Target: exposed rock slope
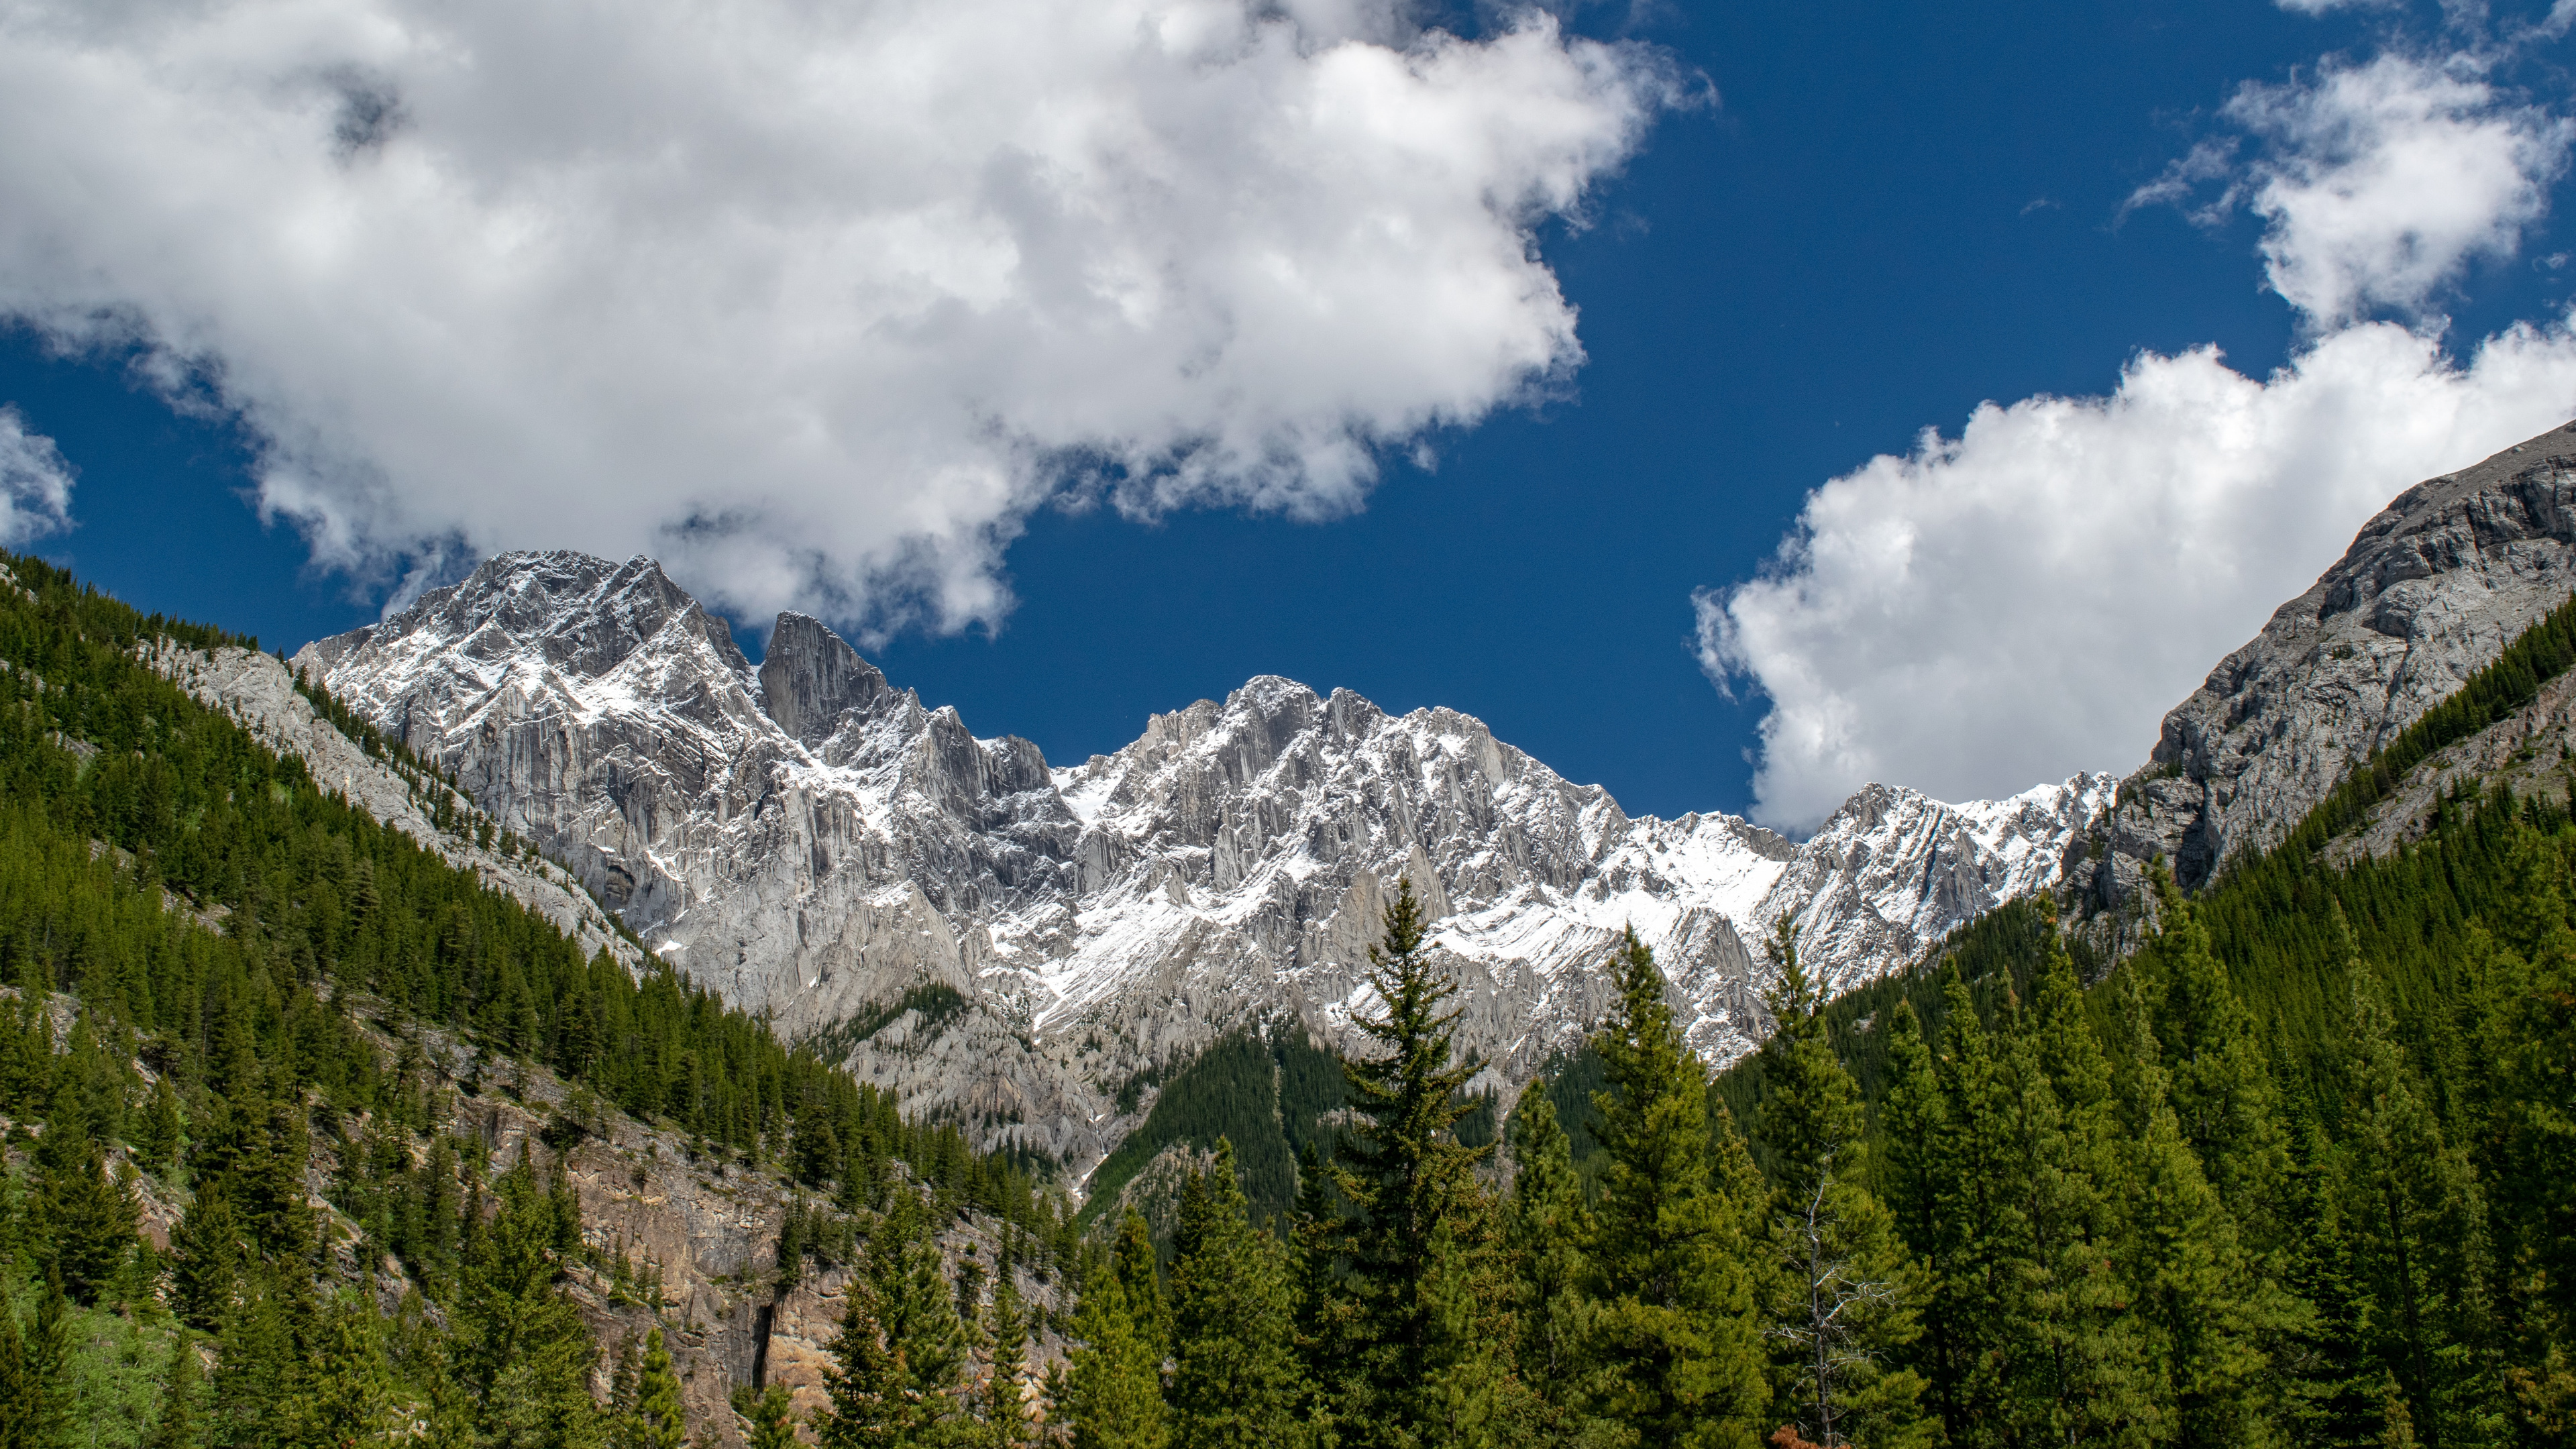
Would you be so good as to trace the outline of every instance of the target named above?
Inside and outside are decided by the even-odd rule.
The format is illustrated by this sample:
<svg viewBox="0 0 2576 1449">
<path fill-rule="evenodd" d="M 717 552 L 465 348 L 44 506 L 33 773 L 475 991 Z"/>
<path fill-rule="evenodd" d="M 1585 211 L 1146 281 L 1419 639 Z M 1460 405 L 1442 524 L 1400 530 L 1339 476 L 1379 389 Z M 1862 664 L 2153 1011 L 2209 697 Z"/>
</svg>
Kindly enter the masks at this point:
<svg viewBox="0 0 2576 1449">
<path fill-rule="evenodd" d="M 441 830 L 426 808 L 446 786 L 431 778 L 413 778 L 391 762 L 371 755 L 327 720 L 294 687 L 294 677 L 283 662 L 259 651 L 228 647 L 206 653 L 165 641 L 146 656 L 146 662 L 200 700 L 233 716 L 271 748 L 301 759 L 314 780 L 461 868 L 475 872 L 488 887 L 514 897 L 541 914 L 590 953 L 605 950 L 632 968 L 642 965 L 643 953 L 615 929 L 598 904 L 557 865 L 503 853 L 460 834 Z"/>
<path fill-rule="evenodd" d="M 715 621 L 650 563 L 549 553 L 506 555 L 378 625 L 309 646 L 295 661 L 416 751 L 453 769 L 481 803 L 564 862 L 667 958 L 796 1035 L 818 1035 L 906 1101 L 1087 1170 L 1151 1105 L 1117 1111 L 1118 1089 L 1246 1022 L 1291 1015 L 1327 1041 L 1344 1037 L 1388 891 L 1408 877 L 1432 910 L 1439 945 L 1464 983 L 1465 1038 L 1515 1082 L 1576 1036 L 1607 1003 L 1601 958 L 1632 923 L 1664 963 L 1698 1049 L 1724 1061 L 1764 1035 L 1758 941 L 1783 911 L 1801 920 L 1814 962 L 1840 985 L 1890 970 L 1969 915 L 2055 881 L 2067 842 L 2109 801 L 2109 777 L 2085 777 L 1999 802 L 1956 807 L 1873 786 L 1802 846 L 1728 815 L 1631 819 L 1602 788 L 1570 783 L 1467 716 L 1435 708 L 1393 718 L 1357 695 L 1268 678 L 1153 720 L 1130 746 L 1057 770 L 1026 739 L 977 739 L 951 709 L 926 709 L 815 620 L 784 614 L 756 671 Z"/>
<path fill-rule="evenodd" d="M 2186 888 L 2204 884 L 2232 853 L 2270 844 L 2325 796 L 2347 769 L 2428 711 L 2576 588 L 2576 423 L 2405 491 L 2362 529 L 2342 559 L 2301 596 L 2281 606 L 2255 639 L 2222 660 L 2198 691 L 2167 715 L 2149 765 L 2126 786 L 2091 875 L 2097 901 L 2110 905 L 2134 899 L 2143 863 L 2162 854 Z"/>
</svg>

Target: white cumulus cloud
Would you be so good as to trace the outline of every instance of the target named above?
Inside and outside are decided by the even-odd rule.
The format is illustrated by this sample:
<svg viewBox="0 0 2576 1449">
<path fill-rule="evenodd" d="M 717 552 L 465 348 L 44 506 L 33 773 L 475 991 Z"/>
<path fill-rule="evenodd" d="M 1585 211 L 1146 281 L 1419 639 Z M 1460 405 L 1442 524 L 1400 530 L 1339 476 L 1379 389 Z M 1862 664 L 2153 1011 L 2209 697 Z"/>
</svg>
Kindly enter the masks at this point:
<svg viewBox="0 0 2576 1449">
<path fill-rule="evenodd" d="M 0 406 L 0 546 L 16 547 L 69 526 L 69 506 L 75 475 L 50 437 L 27 431 L 24 419 L 14 407 Z"/>
<path fill-rule="evenodd" d="M 2212 179 L 2267 220 L 2263 251 L 2272 284 L 2316 326 L 2287 365 L 2265 377 L 2235 372 L 2213 348 L 2133 358 L 2110 396 L 1983 404 L 1955 438 L 1928 429 L 1908 456 L 1881 456 L 1815 490 L 1769 566 L 1754 579 L 1696 595 L 1700 660 L 1721 688 L 1748 687 L 1768 700 L 1755 779 L 1758 816 L 1786 827 L 1811 826 L 1867 781 L 1907 784 L 1949 800 L 1998 796 L 2083 769 L 2125 769 L 2144 760 L 2164 712 L 2340 554 L 2359 525 L 2406 486 L 2488 455 L 2576 415 L 2576 319 L 2513 328 L 2454 357 L 2430 325 L 2354 320 L 2367 308 L 2426 309 L 2473 256 L 2510 254 L 2566 155 L 2566 127 L 2440 65 L 2403 59 L 2324 71 L 2304 85 L 2243 90 L 2227 113 L 2254 135 L 2259 154 L 2241 162 L 2225 142 L 2199 147 L 2141 199 L 2173 201 Z"/>
<path fill-rule="evenodd" d="M 2244 204 L 2268 222 L 2261 248 L 2270 285 L 2319 328 L 2337 326 L 2380 307 L 2420 314 L 2477 259 L 2511 256 L 2524 229 L 2545 214 L 2548 186 L 2563 168 L 2571 133 L 2569 122 L 2528 105 L 2510 103 L 2467 65 L 2389 53 L 2361 66 L 2329 65 L 2313 82 L 2241 88 L 2223 113 L 2265 143 L 2265 152 L 2240 184 Z"/>
<path fill-rule="evenodd" d="M 1571 215 L 1684 89 L 1653 53 L 1566 36 L 1539 10 L 1474 41 L 1408 27 L 1400 0 L 1112 0 L 1074 7 L 1035 0 L 679 0 L 529 5 L 512 0 L 12 0 L 0 5 L 0 308 L 72 345 L 139 346 L 176 397 L 238 413 L 263 440 L 261 506 L 304 527 L 321 562 L 376 578 L 395 565 L 533 544 L 650 552 L 745 613 L 797 603 L 857 624 L 989 622 L 1007 609 L 997 560 L 1028 511 L 1070 490 L 1143 511 L 1210 503 L 1322 516 L 1357 504 L 1382 453 L 1550 389 L 1581 361 L 1574 314 L 1533 243 L 1539 223 Z"/>
</svg>

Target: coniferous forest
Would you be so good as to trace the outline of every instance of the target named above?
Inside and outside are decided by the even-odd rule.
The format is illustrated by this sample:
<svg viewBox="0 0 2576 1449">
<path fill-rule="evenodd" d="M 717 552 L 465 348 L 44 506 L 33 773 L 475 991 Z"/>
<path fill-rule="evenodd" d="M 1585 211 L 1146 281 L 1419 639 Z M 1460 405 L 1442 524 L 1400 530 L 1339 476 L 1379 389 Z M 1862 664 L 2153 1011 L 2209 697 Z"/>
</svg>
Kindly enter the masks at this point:
<svg viewBox="0 0 2576 1449">
<path fill-rule="evenodd" d="M 2041 901 L 1995 912 L 1926 965 L 1829 1003 L 1777 928 L 1768 1044 L 1720 1076 L 1686 1048 L 1653 959 L 1633 938 L 1607 963 L 1619 1003 L 1582 1055 L 1523 1091 L 1495 1140 L 1409 885 L 1387 913 L 1367 1052 L 1332 1064 L 1301 1043 L 1225 1042 L 1193 1069 L 1225 1090 L 1174 1103 L 1152 1143 L 1204 1146 L 1162 1239 L 1135 1213 L 1081 1221 L 1053 1188 L 890 1101 L 658 965 L 631 972 L 355 808 L 140 662 L 144 646 L 247 643 L 132 612 L 37 561 L 10 558 L 0 612 L 0 1082 L 0 1445 L 788 1445 L 1352 1446 L 2547 1445 L 2576 1439 L 2576 827 L 2563 804 L 2462 790 L 2397 854 L 2334 869 L 2307 828 L 2188 899 L 2160 878 L 2152 931 L 2126 960 L 2096 959 Z M 694 1151 L 810 1194 L 775 1253 L 782 1285 L 815 1257 L 848 1271 L 823 1392 L 735 1384 L 730 1424 L 688 1423 L 665 1329 L 606 1345 L 575 1308 L 576 1284 L 625 1279 L 586 1228 L 556 1151 L 614 1114 L 685 1135 Z M 496 1158 L 442 1052 L 459 1043 L 497 1078 L 542 1071 L 575 1094 L 543 1139 Z M 436 773 L 319 696 L 314 703 L 466 829 L 485 829 Z M 1013 1245 L 990 1286 L 942 1252 L 941 1233 L 972 1219 Z M 2528 698 L 2529 649 L 2471 687 L 2474 701 Z M 1024 1298 L 1014 1260 L 1071 1292 L 1064 1308 Z M 2384 768 L 2329 803 L 2341 821 L 2391 786 Z M 163 1248 L 142 1226 L 145 1201 L 179 1205 Z"/>
</svg>

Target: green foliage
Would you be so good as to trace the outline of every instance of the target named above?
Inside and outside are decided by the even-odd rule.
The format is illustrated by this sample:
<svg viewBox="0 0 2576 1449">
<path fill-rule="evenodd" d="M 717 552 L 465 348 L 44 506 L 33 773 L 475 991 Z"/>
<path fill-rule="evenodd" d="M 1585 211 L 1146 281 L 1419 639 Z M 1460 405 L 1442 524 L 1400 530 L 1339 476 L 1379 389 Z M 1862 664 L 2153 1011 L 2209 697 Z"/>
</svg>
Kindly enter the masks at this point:
<svg viewBox="0 0 2576 1449">
<path fill-rule="evenodd" d="M 1439 974 L 1424 951 L 1426 923 L 1409 879 L 1402 879 L 1385 915 L 1383 945 L 1372 948 L 1369 981 L 1380 1002 L 1376 1014 L 1354 1014 L 1352 1024 L 1376 1049 L 1343 1065 L 1351 1122 L 1328 1173 L 1346 1211 L 1332 1219 L 1319 1246 L 1333 1260 L 1331 1274 L 1309 1273 L 1309 1282 L 1328 1282 L 1349 1307 L 1341 1319 L 1346 1341 L 1319 1377 L 1346 1443 L 1408 1445 L 1432 1438 L 1459 1444 L 1488 1443 L 1501 1429 L 1498 1377 L 1510 1333 L 1494 1320 L 1510 1290 L 1498 1266 L 1499 1222 L 1472 1169 L 1488 1151 L 1459 1144 L 1451 1130 L 1468 1109 L 1462 1090 L 1483 1065 L 1453 1048 L 1456 985 Z"/>
<path fill-rule="evenodd" d="M 1722 1176 L 1720 1145 L 1711 1142 L 1706 1069 L 1682 1041 L 1651 955 L 1630 930 L 1615 960 L 1618 1014 L 1594 1039 L 1609 1087 L 1597 1100 L 1604 1166 L 1588 1288 L 1599 1306 L 1592 1337 L 1600 1377 L 1596 1413 L 1634 1428 L 1650 1443 L 1677 1446 L 1750 1444 L 1766 1397 L 1751 1234 L 1760 1206 L 1729 1191 L 1747 1186 Z"/>
<path fill-rule="evenodd" d="M 1210 1172 L 1193 1178 L 1186 1188 L 1176 1239 L 1177 1255 L 1172 1275 L 1173 1371 L 1170 1398 L 1176 1440 L 1181 1449 L 1279 1449 L 1297 1437 L 1296 1411 L 1306 1397 L 1296 1356 L 1289 1270 L 1285 1251 L 1273 1233 L 1253 1227 L 1231 1143 L 1220 1138 Z"/>
<path fill-rule="evenodd" d="M 1161 1355 L 1155 1339 L 1140 1330 L 1120 1273 L 1099 1270 L 1090 1275 L 1073 1327 L 1074 1345 L 1059 1406 L 1069 1423 L 1073 1449 L 1164 1449 L 1172 1441 L 1161 1379 Z"/>
<path fill-rule="evenodd" d="M 878 1446 L 953 1445 L 968 1441 L 970 1424 L 962 1399 L 967 1344 L 940 1267 L 939 1251 L 921 1234 L 920 1206 L 911 1192 L 898 1192 L 888 1215 L 872 1235 L 861 1273 L 849 1286 L 840 1336 L 831 1347 L 835 1363 L 825 1372 L 831 1408 L 814 1426 L 825 1449 L 874 1449 Z"/>
<path fill-rule="evenodd" d="M 649 1330 L 637 1379 L 630 1441 L 640 1449 L 685 1449 L 687 1441 L 678 1381 L 659 1325 Z"/>
<path fill-rule="evenodd" d="M 1273 1222 L 1293 1208 L 1299 1188 L 1295 1154 L 1306 1144 L 1324 1142 L 1319 1118 L 1343 1105 L 1339 1060 L 1311 1043 L 1302 1027 L 1292 1021 L 1273 1025 L 1266 1033 L 1242 1031 L 1227 1034 L 1168 1075 L 1151 1111 L 1092 1174 L 1087 1215 L 1095 1217 L 1117 1200 L 1122 1189 L 1166 1148 L 1179 1143 L 1210 1151 L 1220 1139 L 1235 1143 L 1246 1195 L 1257 1221 Z"/>
<path fill-rule="evenodd" d="M 460 1445 L 595 1445 L 611 1426 L 589 1395 L 598 1348 L 566 1288 L 588 1259 L 571 1193 L 529 1161 L 491 1181 L 459 1098 L 543 1066 L 570 1088 L 545 1141 L 569 1148 L 622 1109 L 749 1164 L 786 1164 L 843 1199 L 875 1200 L 906 1177 L 932 1186 L 945 1213 L 974 1208 L 1007 1219 L 1040 1270 L 1065 1246 L 1063 1214 L 1011 1163 L 971 1152 L 957 1125 L 905 1122 L 890 1099 L 649 959 L 639 973 L 582 951 L 546 920 L 373 818 L 147 665 L 154 650 L 239 643 L 217 632 L 142 616 L 38 560 L 8 556 L 0 610 L 0 1107 L 33 1141 L 23 1178 L 0 1171 L 0 1399 L 38 1383 L 52 1408 L 0 1413 L 7 1434 L 46 1436 L 70 1413 L 85 1444 L 344 1445 L 420 1437 Z M 313 706 L 406 783 L 433 819 L 531 857 L 434 769 L 307 682 Z M 339 1263 L 396 1258 L 421 1293 L 391 1315 L 354 1291 Z M 186 1204 L 165 1259 L 136 1234 L 138 1184 Z M 363 1239 L 344 1246 L 308 1202 L 312 1169 L 328 1148 L 328 1197 Z M 831 1261 L 849 1245 L 848 1215 L 802 1217 L 807 1247 Z M 181 1323 L 209 1334 L 214 1372 L 193 1385 L 194 1357 L 177 1357 Z M 423 1047 L 429 1038 L 475 1062 L 473 1080 L 451 1085 Z M 656 1269 L 620 1258 L 625 1302 L 659 1297 Z"/>
</svg>

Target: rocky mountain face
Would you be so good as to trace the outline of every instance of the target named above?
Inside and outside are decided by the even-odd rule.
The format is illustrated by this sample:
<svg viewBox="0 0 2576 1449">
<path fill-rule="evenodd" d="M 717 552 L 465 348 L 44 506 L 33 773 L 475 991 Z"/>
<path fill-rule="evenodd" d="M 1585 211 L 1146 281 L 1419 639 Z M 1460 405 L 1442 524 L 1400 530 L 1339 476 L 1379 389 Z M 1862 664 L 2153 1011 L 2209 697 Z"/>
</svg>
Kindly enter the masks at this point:
<svg viewBox="0 0 2576 1449">
<path fill-rule="evenodd" d="M 2576 422 L 2456 472 L 2417 484 L 2364 526 L 2342 559 L 2303 594 L 2279 608 L 2257 637 L 2222 660 L 2196 692 L 2166 716 L 2149 764 L 2122 786 L 2119 803 L 2093 840 L 2082 878 L 2092 906 L 2117 907 L 2137 901 L 2147 861 L 2164 858 L 2187 890 L 2206 883 L 2231 854 L 2275 842 L 2330 791 L 2347 769 L 2430 710 L 2576 589 Z"/>
<path fill-rule="evenodd" d="M 145 655 L 145 662 L 202 702 L 227 712 L 271 748 L 302 759 L 314 780 L 458 867 L 475 873 L 487 887 L 519 899 L 592 954 L 603 950 L 632 968 L 642 965 L 643 953 L 613 926 L 596 901 L 559 866 L 483 845 L 470 831 L 483 814 L 436 779 L 372 755 L 326 720 L 295 687 L 295 679 L 283 661 L 259 651 L 228 647 L 210 651 L 191 650 L 165 640 Z M 432 817 L 430 805 L 441 794 L 451 797 L 465 828 L 443 831 Z"/>
<path fill-rule="evenodd" d="M 1515 1085 L 1576 1039 L 1608 1003 L 1602 960 L 1624 926 L 1653 945 L 1699 1050 L 1723 1062 L 1764 1036 L 1762 937 L 1784 912 L 1802 924 L 1809 964 L 1845 987 L 1902 964 L 1970 915 L 2057 881 L 2069 846 L 2111 801 L 2111 777 L 2085 776 L 2002 801 L 1957 806 L 1874 785 L 1799 844 L 1731 816 L 1628 817 L 1602 788 L 1570 783 L 1467 716 L 1435 708 L 1392 717 L 1361 697 L 1269 677 L 1152 720 L 1119 752 L 1057 769 L 1026 739 L 975 737 L 952 709 L 926 709 L 816 620 L 783 614 L 756 670 L 715 620 L 648 561 L 526 552 L 504 556 L 380 624 L 308 646 L 294 661 L 379 726 L 448 769 L 509 828 L 534 839 L 669 961 L 900 1093 L 909 1108 L 963 1119 L 983 1142 L 1043 1152 L 1082 1174 L 1151 1108 L 1151 1081 L 1231 1029 L 1292 1018 L 1325 1042 L 1345 1042 L 1389 892 L 1409 879 L 1434 918 L 1437 950 L 1462 984 L 1463 1039 L 1491 1059 L 1490 1085 Z"/>
</svg>

